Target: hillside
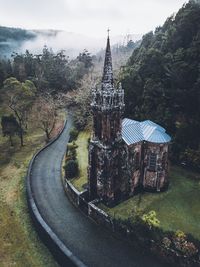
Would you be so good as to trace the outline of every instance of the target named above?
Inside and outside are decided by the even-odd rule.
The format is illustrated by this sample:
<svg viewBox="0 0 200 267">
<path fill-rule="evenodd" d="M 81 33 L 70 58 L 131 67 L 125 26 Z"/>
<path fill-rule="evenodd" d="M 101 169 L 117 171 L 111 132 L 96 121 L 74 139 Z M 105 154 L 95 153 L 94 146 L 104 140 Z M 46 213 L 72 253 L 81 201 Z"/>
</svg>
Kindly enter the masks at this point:
<svg viewBox="0 0 200 267">
<path fill-rule="evenodd" d="M 197 1 L 193 0 L 183 6 L 176 15 L 168 18 L 162 27 L 156 28 L 155 32 L 150 32 L 143 36 L 141 44 L 133 53 L 121 74 L 122 83 L 125 90 L 126 112 L 126 116 L 141 120 L 146 119 L 150 119 L 164 126 L 173 137 L 172 158 L 175 161 L 180 161 L 195 168 L 200 168 L 200 152 L 199 148 L 200 142 L 200 92 L 199 94 L 200 83 L 200 6 Z"/>
<path fill-rule="evenodd" d="M 4 56 L 10 56 L 10 54 L 14 51 L 18 51 L 20 47 L 23 43 L 24 42 L 28 40 L 33 40 L 36 36 L 36 34 L 34 32 L 23 29 L 17 28 L 6 27 L 0 26 L 0 53 L 1 57 Z"/>
</svg>

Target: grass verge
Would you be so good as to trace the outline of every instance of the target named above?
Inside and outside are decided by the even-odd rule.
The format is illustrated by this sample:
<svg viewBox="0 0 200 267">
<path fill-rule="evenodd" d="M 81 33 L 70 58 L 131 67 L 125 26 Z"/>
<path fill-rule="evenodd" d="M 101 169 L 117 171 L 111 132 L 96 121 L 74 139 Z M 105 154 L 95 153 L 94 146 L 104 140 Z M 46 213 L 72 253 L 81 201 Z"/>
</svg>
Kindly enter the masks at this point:
<svg viewBox="0 0 200 267">
<path fill-rule="evenodd" d="M 40 242 L 39 238 L 34 229 L 29 214 L 26 199 L 25 177 L 29 162 L 33 155 L 41 146 L 45 144 L 45 139 L 43 133 L 34 129 L 30 129 L 28 133 L 25 137 L 25 145 L 22 149 L 19 145 L 19 140 L 15 138 L 15 147 L 11 148 L 6 138 L 0 138 L 0 148 L 1 152 L 0 157 L 0 239 L 1 243 L 0 250 L 0 266 L 5 267 L 11 266 L 24 267 L 48 267 L 53 267 L 58 266 L 45 246 Z"/>
<path fill-rule="evenodd" d="M 79 177 L 75 178 L 74 177 L 71 181 L 72 183 L 76 188 L 77 190 L 81 191 L 84 189 L 84 185 L 88 184 L 87 183 L 87 175 L 88 157 L 88 138 L 90 137 L 90 133 L 87 131 L 84 131 L 80 132 L 76 141 L 76 143 L 78 146 L 78 148 L 76 150 L 77 154 L 77 158 L 79 166 Z"/>
</svg>

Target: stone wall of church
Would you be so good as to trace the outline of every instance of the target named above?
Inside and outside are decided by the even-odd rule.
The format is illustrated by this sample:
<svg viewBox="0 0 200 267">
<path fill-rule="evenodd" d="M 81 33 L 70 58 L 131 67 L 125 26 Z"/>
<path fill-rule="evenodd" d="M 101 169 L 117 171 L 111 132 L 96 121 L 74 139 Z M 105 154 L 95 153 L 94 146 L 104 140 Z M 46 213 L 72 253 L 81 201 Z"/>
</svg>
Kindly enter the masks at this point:
<svg viewBox="0 0 200 267">
<path fill-rule="evenodd" d="M 134 145 L 129 146 L 128 151 L 129 149 L 129 168 L 131 172 L 130 180 L 131 188 L 131 194 L 134 193 L 135 189 L 140 185 L 141 175 L 142 154 L 142 152 L 143 142 L 139 142 L 141 143 L 132 144 Z"/>
<path fill-rule="evenodd" d="M 144 146 L 144 166 L 143 185 L 144 189 L 158 191 L 160 191 L 166 188 L 168 184 L 168 144 L 160 144 L 146 143 Z"/>
<path fill-rule="evenodd" d="M 168 184 L 168 144 L 158 144 L 146 142 L 138 142 L 140 143 L 133 144 L 129 146 L 125 145 L 124 151 L 126 151 L 122 157 L 122 161 L 124 161 L 125 169 L 123 174 L 124 186 L 124 190 L 126 194 L 130 196 L 134 195 L 135 191 L 139 188 L 146 190 L 155 191 L 160 191 L 166 188 Z"/>
</svg>

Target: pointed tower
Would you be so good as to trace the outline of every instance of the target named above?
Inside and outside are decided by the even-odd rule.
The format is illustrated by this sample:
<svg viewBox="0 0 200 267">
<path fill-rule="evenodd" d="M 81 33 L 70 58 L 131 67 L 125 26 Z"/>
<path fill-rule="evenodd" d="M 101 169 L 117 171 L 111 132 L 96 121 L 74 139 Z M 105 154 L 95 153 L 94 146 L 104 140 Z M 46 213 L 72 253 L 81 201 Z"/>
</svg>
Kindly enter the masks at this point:
<svg viewBox="0 0 200 267">
<path fill-rule="evenodd" d="M 110 45 L 110 39 L 108 34 L 103 73 L 101 84 L 102 85 L 92 90 L 92 99 L 91 106 L 93 117 L 93 133 L 89 147 L 89 160 L 88 175 L 89 193 L 90 199 L 101 198 L 106 203 L 112 205 L 121 197 L 120 180 L 120 157 L 122 142 L 121 130 L 122 124 L 122 117 L 124 110 L 124 91 L 119 84 L 117 90 L 114 86 L 112 66 L 112 61 Z"/>
</svg>

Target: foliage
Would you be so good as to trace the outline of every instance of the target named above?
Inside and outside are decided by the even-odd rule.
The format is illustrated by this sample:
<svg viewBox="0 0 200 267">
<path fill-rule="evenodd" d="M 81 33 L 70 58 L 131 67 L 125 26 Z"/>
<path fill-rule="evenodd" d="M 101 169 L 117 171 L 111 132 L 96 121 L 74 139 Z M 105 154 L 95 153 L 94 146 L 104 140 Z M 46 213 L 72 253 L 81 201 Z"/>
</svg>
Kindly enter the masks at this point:
<svg viewBox="0 0 200 267">
<path fill-rule="evenodd" d="M 179 230 L 178 229 L 175 233 L 175 238 L 180 239 L 185 239 L 186 237 L 185 233 L 183 231 Z"/>
<path fill-rule="evenodd" d="M 198 252 L 198 250 L 194 243 L 187 240 L 187 237 L 183 231 L 177 230 L 174 235 L 172 239 L 172 243 L 174 246 L 174 248 L 186 256 L 191 257 L 197 254 Z"/>
<path fill-rule="evenodd" d="M 20 130 L 20 127 L 16 119 L 13 115 L 9 115 L 11 116 L 2 116 L 1 121 L 2 130 L 3 136 L 9 136 L 10 141 L 10 145 L 13 146 L 13 142 L 12 137 L 15 135 L 19 134 Z"/>
<path fill-rule="evenodd" d="M 189 166 L 195 169 L 199 170 L 200 168 L 200 150 L 196 150 L 188 148 L 183 152 L 182 152 L 180 156 L 180 160 L 184 163 L 186 162 L 188 166 Z"/>
<path fill-rule="evenodd" d="M 87 75 L 82 79 L 80 87 L 75 91 L 67 95 L 66 103 L 68 108 L 69 108 L 74 111 L 74 122 L 75 126 L 78 130 L 79 131 L 83 130 L 87 125 L 89 128 L 92 120 L 90 110 L 91 93 L 90 95 L 91 88 L 87 85 L 94 83 L 93 77 L 91 75 Z"/>
<path fill-rule="evenodd" d="M 144 214 L 143 213 L 142 220 L 145 224 L 147 224 L 150 229 L 153 227 L 159 227 L 160 223 L 161 222 L 157 219 L 156 214 L 157 213 L 153 210 L 147 213 L 148 214 Z"/>
<path fill-rule="evenodd" d="M 68 144 L 67 146 L 67 150 L 66 161 L 71 160 L 76 160 L 77 153 L 76 152 L 77 147 L 78 147 L 74 141 L 73 142 Z"/>
<path fill-rule="evenodd" d="M 164 237 L 162 241 L 162 245 L 166 248 L 170 248 L 170 247 L 172 243 L 172 242 L 168 237 Z"/>
<path fill-rule="evenodd" d="M 162 27 L 156 28 L 155 33 L 151 32 L 145 35 L 142 40 L 141 45 L 135 49 L 126 66 L 120 75 L 125 93 L 126 115 L 139 120 L 150 119 L 164 126 L 173 137 L 172 158 L 175 161 L 180 161 L 180 154 L 190 149 L 198 152 L 200 143 L 200 119 L 200 99 L 199 95 L 200 79 L 200 5 L 191 0 L 181 8 L 177 14 L 168 18 Z M 194 160 L 190 160 L 191 165 L 195 165 L 199 160 L 199 154 L 197 153 Z"/>
<path fill-rule="evenodd" d="M 69 179 L 73 178 L 77 176 L 79 171 L 78 167 L 78 163 L 77 160 L 75 160 L 71 159 L 67 161 L 65 167 L 64 165 L 66 176 Z"/>
<path fill-rule="evenodd" d="M 47 141 L 49 141 L 52 132 L 56 123 L 56 106 L 54 100 L 50 94 L 44 94 L 46 95 L 42 95 L 37 98 L 33 109 L 33 115 L 37 122 L 37 127 L 41 129 L 45 132 Z"/>
<path fill-rule="evenodd" d="M 65 159 L 65 165 L 64 167 L 65 171 L 65 175 L 67 179 L 70 179 L 78 176 L 79 170 L 78 162 L 76 156 L 77 158 L 77 153 L 76 151 L 77 147 L 78 147 L 74 141 L 73 142 L 68 144 L 67 147 L 67 153 Z"/>
<path fill-rule="evenodd" d="M 82 62 L 83 64 L 84 62 L 84 67 L 87 68 L 89 68 L 93 66 L 92 59 L 92 58 L 89 52 L 85 49 L 84 50 L 81 54 L 80 52 L 78 58 L 77 56 L 78 61 Z"/>
<path fill-rule="evenodd" d="M 71 142 L 77 139 L 79 133 L 77 129 L 76 128 L 72 128 L 70 131 L 70 142 Z"/>
<path fill-rule="evenodd" d="M 26 80 L 31 80 L 35 85 L 39 93 L 47 92 L 52 94 L 56 94 L 59 92 L 65 93 L 69 91 L 78 87 L 80 82 L 84 75 L 88 73 L 89 69 L 93 66 L 92 59 L 89 52 L 85 50 L 82 54 L 81 52 L 78 57 L 74 60 L 69 61 L 69 59 L 66 55 L 64 50 L 55 53 L 50 49 L 45 45 L 41 54 L 33 54 L 26 50 L 25 54 L 13 53 L 12 56 L 12 61 L 4 59 L 0 59 L 0 87 L 5 79 L 12 76 L 21 82 L 23 82 Z"/>
<path fill-rule="evenodd" d="M 32 107 L 35 97 L 36 89 L 34 85 L 31 81 L 27 80 L 24 82 L 19 82 L 16 78 L 12 77 L 7 79 L 4 82 L 4 103 L 13 113 L 18 123 L 19 127 L 19 134 L 21 142 L 21 146 L 23 146 L 23 136 L 27 127 L 27 123 L 29 115 L 29 113 Z"/>
<path fill-rule="evenodd" d="M 11 61 L 9 60 L 4 59 L 0 59 L 0 89 L 3 85 L 3 83 L 5 79 L 11 76 L 12 76 L 12 70 Z"/>
</svg>

